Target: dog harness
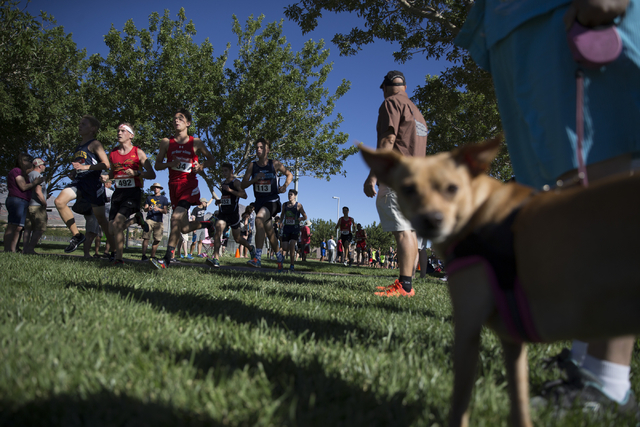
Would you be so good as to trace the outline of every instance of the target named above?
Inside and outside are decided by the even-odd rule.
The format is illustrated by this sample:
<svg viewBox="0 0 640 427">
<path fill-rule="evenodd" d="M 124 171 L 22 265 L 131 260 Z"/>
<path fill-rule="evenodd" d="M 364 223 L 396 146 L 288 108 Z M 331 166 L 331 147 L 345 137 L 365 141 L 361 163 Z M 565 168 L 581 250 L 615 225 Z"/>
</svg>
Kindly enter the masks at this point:
<svg viewBox="0 0 640 427">
<path fill-rule="evenodd" d="M 538 334 L 533 323 L 528 301 L 519 281 L 517 274 L 514 246 L 514 239 L 512 227 L 516 217 L 520 210 L 520 206 L 500 223 L 486 226 L 476 230 L 452 248 L 447 255 L 446 264 L 446 270 L 450 274 L 465 267 L 479 263 L 483 264 L 493 292 L 499 314 L 505 323 L 509 333 L 516 342 L 541 342 L 542 340 Z"/>
</svg>

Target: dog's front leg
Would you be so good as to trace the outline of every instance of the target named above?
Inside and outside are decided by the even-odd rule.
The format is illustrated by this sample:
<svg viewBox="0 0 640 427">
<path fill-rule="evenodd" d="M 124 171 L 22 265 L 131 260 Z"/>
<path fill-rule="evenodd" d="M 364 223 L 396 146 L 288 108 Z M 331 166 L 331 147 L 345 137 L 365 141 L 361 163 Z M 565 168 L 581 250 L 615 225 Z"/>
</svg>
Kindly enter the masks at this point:
<svg viewBox="0 0 640 427">
<path fill-rule="evenodd" d="M 489 283 L 486 277 L 484 266 L 478 263 L 457 271 L 449 276 L 448 284 L 453 307 L 454 323 L 454 386 L 450 419 L 450 426 L 467 426 L 469 418 L 468 409 L 476 373 L 480 342 L 480 333 L 484 323 L 494 308 L 493 299 Z"/>
<path fill-rule="evenodd" d="M 462 426 L 466 427 L 469 423 L 469 405 L 477 368 L 480 340 L 480 328 L 472 327 L 469 325 L 465 325 L 456 319 L 455 330 L 454 355 L 454 387 L 452 401 L 452 406 L 450 416 L 450 426 L 454 427 Z"/>
<path fill-rule="evenodd" d="M 510 425 L 520 427 L 532 427 L 530 418 L 529 405 L 528 366 L 526 344 L 510 342 L 502 339 L 507 376 L 511 408 L 510 409 Z"/>
</svg>

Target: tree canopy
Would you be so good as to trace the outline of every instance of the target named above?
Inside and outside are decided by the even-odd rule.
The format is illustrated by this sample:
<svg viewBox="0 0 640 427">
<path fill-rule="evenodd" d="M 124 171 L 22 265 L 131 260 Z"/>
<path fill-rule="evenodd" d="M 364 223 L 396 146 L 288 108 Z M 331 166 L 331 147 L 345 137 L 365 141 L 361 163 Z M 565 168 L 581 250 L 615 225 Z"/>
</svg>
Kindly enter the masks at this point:
<svg viewBox="0 0 640 427">
<path fill-rule="evenodd" d="M 249 17 L 243 27 L 235 16 L 230 24 L 237 39 L 238 54 L 231 67 L 227 66 L 231 42 L 217 57 L 208 38 L 199 44 L 195 42 L 196 28 L 181 8 L 174 20 L 167 9 L 164 14 L 150 13 L 148 28 L 138 29 L 130 19 L 119 32 L 112 24 L 104 38 L 110 53 L 104 58 L 95 53 L 88 59 L 52 17 L 43 11 L 38 19 L 16 6 L 16 2 L 0 0 L 0 101 L 0 129 L 2 133 L 0 168 L 2 178 L 12 168 L 17 152 L 24 151 L 44 158 L 49 165 L 46 175 L 51 192 L 65 179 L 71 156 L 78 140 L 77 127 L 82 114 L 92 114 L 102 123 L 97 137 L 109 152 L 115 145 L 117 124 L 125 121 L 132 124 L 136 133 L 134 144 L 153 156 L 161 138 L 173 135 L 172 119 L 177 108 L 187 108 L 194 115 L 190 133 L 200 137 L 214 156 L 215 165 L 201 174 L 211 190 L 220 182 L 219 164 L 231 161 L 240 176 L 254 157 L 253 141 L 264 136 L 272 142 L 272 152 L 291 169 L 297 168 L 299 174 L 328 179 L 333 175 L 344 174 L 343 165 L 346 158 L 357 151 L 355 147 L 339 148 L 349 137 L 338 130 L 343 118 L 334 112 L 336 101 L 348 91 L 350 83 L 344 80 L 332 94 L 325 85 L 333 64 L 328 61 L 329 51 L 322 42 L 307 41 L 299 51 L 294 50 L 283 35 L 282 22 L 263 24 L 264 17 Z"/>
<path fill-rule="evenodd" d="M 400 46 L 394 54 L 394 59 L 401 64 L 419 55 L 427 59 L 445 59 L 451 64 L 440 76 L 426 76 L 424 86 L 418 86 L 413 94 L 412 99 L 418 106 L 426 119 L 429 130 L 428 154 L 451 149 L 461 144 L 473 143 L 496 136 L 502 131 L 496 100 L 490 75 L 477 67 L 466 51 L 453 44 L 475 0 L 301 0 L 285 8 L 285 15 L 300 26 L 304 33 L 314 30 L 325 12 L 352 13 L 363 19 L 363 25 L 336 34 L 331 41 L 340 49 L 341 56 L 355 55 L 365 45 L 380 41 L 396 43 Z M 511 178 L 511 167 L 505 146 L 490 172 L 499 179 Z"/>
</svg>

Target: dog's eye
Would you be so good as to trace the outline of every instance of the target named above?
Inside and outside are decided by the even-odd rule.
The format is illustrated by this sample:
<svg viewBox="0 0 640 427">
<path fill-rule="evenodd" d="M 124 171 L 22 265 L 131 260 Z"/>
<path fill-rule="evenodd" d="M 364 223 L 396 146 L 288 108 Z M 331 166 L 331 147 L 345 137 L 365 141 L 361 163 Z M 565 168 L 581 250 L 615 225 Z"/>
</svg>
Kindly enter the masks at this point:
<svg viewBox="0 0 640 427">
<path fill-rule="evenodd" d="M 446 189 L 446 192 L 451 195 L 455 195 L 457 193 L 458 187 L 457 185 L 453 184 L 449 184 Z"/>
<path fill-rule="evenodd" d="M 412 184 L 410 185 L 406 185 L 401 188 L 402 192 L 407 196 L 412 196 L 416 194 L 416 186 Z"/>
</svg>

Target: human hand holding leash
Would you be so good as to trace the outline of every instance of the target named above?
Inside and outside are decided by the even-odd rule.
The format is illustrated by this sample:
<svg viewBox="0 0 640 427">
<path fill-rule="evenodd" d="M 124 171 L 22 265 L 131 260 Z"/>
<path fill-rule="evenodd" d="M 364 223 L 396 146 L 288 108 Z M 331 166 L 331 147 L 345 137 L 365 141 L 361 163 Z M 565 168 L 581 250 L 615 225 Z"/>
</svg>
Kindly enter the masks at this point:
<svg viewBox="0 0 640 427">
<path fill-rule="evenodd" d="M 608 25 L 612 24 L 614 19 L 624 14 L 629 4 L 629 0 L 573 0 L 566 13 L 563 19 L 567 30 L 569 30 L 575 21 L 587 27 L 594 27 L 602 25 Z"/>
</svg>

